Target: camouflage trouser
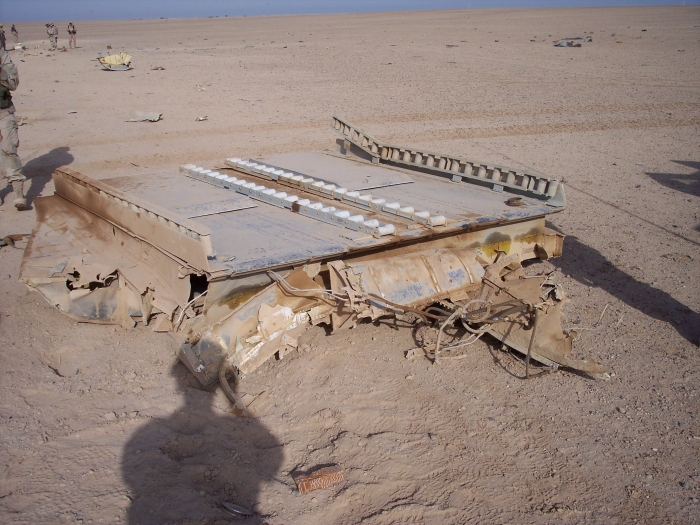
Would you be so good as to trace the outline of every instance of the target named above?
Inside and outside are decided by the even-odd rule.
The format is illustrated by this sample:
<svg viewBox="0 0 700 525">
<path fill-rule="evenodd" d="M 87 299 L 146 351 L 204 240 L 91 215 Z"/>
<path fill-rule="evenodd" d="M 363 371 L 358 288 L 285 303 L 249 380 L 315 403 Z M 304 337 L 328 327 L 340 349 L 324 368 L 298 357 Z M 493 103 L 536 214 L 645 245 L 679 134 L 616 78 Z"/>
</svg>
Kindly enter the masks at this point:
<svg viewBox="0 0 700 525">
<path fill-rule="evenodd" d="M 24 181 L 26 179 L 21 170 L 22 164 L 17 152 L 19 145 L 18 129 L 14 105 L 8 108 L 0 110 L 0 162 L 1 166 L 5 171 L 5 176 L 10 183 L 16 181 Z"/>
<path fill-rule="evenodd" d="M 58 37 L 53 35 L 51 37 L 50 35 L 50 40 L 52 49 L 56 49 L 57 47 L 57 43 Z"/>
</svg>

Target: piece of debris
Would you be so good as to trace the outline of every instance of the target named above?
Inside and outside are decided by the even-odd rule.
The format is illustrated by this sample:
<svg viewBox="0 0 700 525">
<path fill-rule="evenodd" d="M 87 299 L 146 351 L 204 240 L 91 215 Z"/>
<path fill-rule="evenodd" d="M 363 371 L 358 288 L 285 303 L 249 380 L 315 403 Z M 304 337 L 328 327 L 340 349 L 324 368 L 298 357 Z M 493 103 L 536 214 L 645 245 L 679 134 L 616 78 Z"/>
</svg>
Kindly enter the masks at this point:
<svg viewBox="0 0 700 525">
<path fill-rule="evenodd" d="M 147 121 L 156 122 L 161 119 L 162 113 L 154 112 L 148 112 L 132 110 L 130 113 L 130 118 L 127 122 L 142 122 Z"/>
<path fill-rule="evenodd" d="M 263 99 L 257 98 L 243 98 L 240 100 L 250 102 L 260 101 Z"/>
<path fill-rule="evenodd" d="M 221 506 L 225 510 L 231 514 L 235 516 L 252 516 L 253 512 L 246 508 L 239 505 L 227 502 L 222 502 Z"/>
<path fill-rule="evenodd" d="M 258 418 L 263 416 L 269 409 L 269 402 L 268 404 L 269 393 L 265 391 L 256 396 L 245 393 L 240 396 L 240 401 L 245 408 L 244 413 L 240 412 L 235 405 L 230 412 L 236 415 L 249 417 L 252 418 Z"/>
<path fill-rule="evenodd" d="M 507 199 L 506 204 L 509 206 L 517 207 L 521 207 L 525 205 L 525 203 L 522 197 L 512 197 Z"/>
<path fill-rule="evenodd" d="M 581 43 L 575 43 L 572 41 L 555 41 L 559 43 L 554 44 L 555 47 L 575 47 L 579 48 L 583 46 L 582 45 Z"/>
<path fill-rule="evenodd" d="M 14 49 L 17 51 L 25 50 L 26 48 L 25 44 L 19 43 L 14 46 Z"/>
<path fill-rule="evenodd" d="M 77 110 L 70 110 L 66 113 L 69 114 L 76 114 L 77 112 Z"/>
<path fill-rule="evenodd" d="M 61 377 L 71 377 L 75 376 L 79 373 L 81 360 L 78 349 L 71 346 L 65 346 L 55 350 L 40 355 L 40 360 L 56 374 Z"/>
<path fill-rule="evenodd" d="M 196 90 L 199 92 L 205 91 L 206 89 L 205 87 L 198 84 L 196 85 L 195 86 Z"/>
<path fill-rule="evenodd" d="M 151 66 L 150 70 L 165 70 L 165 68 L 161 66 Z"/>
<path fill-rule="evenodd" d="M 117 54 L 104 56 L 99 52 L 97 56 L 98 61 L 102 66 L 104 70 L 113 71 L 126 71 L 131 69 L 130 65 L 132 58 L 130 54 L 123 52 Z"/>
<path fill-rule="evenodd" d="M 8 246 L 15 247 L 17 242 L 22 241 L 26 241 L 30 234 L 12 234 L 4 236 L 0 240 L 0 247 Z"/>
<path fill-rule="evenodd" d="M 343 480 L 345 471 L 338 465 L 324 467 L 314 471 L 307 475 L 300 475 L 293 479 L 297 485 L 300 494 L 306 494 L 316 490 L 326 488 Z"/>
<path fill-rule="evenodd" d="M 28 122 L 28 117 L 16 116 L 17 124 L 19 126 L 26 125 Z"/>
<path fill-rule="evenodd" d="M 435 326 L 435 338 L 425 338 L 418 355 L 436 361 L 468 357 L 467 346 L 486 336 L 524 356 L 526 378 L 531 367 L 553 371 L 561 365 L 594 376 L 606 372 L 604 366 L 590 359 L 578 359 L 572 351 L 576 333 L 560 326 L 565 295 L 548 274 L 525 276 L 523 265 L 532 260 L 548 260 L 562 255 L 564 236 L 546 227 L 546 218 L 567 208 L 563 181 L 534 172 L 383 142 L 339 117 L 332 117 L 331 126 L 339 135 L 334 156 L 319 151 L 225 158 L 225 172 L 189 164 L 151 176 L 139 168 L 134 175 L 105 182 L 64 167 L 54 170 L 55 195 L 36 200 L 38 222 L 24 252 L 20 279 L 70 317 L 131 328 L 138 322 L 159 330 L 182 334 L 179 357 L 205 389 L 219 381 L 236 414 L 251 417 L 263 414 L 270 402 L 266 392 L 242 384 L 256 369 L 299 346 L 299 337 L 314 326 L 323 325 L 337 333 L 360 323 L 390 317 L 409 323 Z M 164 255 L 151 265 L 135 255 L 154 248 Z M 132 121 L 158 121 L 162 113 L 132 112 Z M 277 239 L 272 247 L 254 226 L 262 224 Z M 396 198 L 384 188 L 405 184 Z M 318 244 L 315 238 L 334 239 L 331 244 Z M 465 219 L 464 208 L 480 210 Z M 106 235 L 90 235 L 96 228 Z M 216 220 L 201 219 L 216 213 Z M 310 227 L 318 236 L 309 239 Z"/>
<path fill-rule="evenodd" d="M 112 48 L 112 46 L 110 45 L 108 45 L 107 44 L 106 49 L 111 50 Z"/>
<path fill-rule="evenodd" d="M 200 117 L 196 117 L 196 121 L 204 121 L 208 120 L 208 116 L 198 116 Z"/>
</svg>

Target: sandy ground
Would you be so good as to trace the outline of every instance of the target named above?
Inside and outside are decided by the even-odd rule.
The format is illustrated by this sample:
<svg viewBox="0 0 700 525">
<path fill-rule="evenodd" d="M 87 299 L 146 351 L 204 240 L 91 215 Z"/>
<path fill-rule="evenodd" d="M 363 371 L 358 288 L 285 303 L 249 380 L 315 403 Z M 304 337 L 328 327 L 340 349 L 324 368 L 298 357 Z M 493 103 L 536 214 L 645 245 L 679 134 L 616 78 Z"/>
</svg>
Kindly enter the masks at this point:
<svg viewBox="0 0 700 525">
<path fill-rule="evenodd" d="M 249 421 L 229 415 L 221 393 L 202 391 L 175 358 L 176 345 L 169 337 L 139 326 L 133 330 L 78 323 L 63 316 L 17 280 L 22 250 L 0 249 L 0 522 L 33 524 L 221 524 L 236 521 L 218 508 L 224 500 L 258 510 L 248 522 L 278 524 L 353 523 L 700 523 L 699 345 L 700 341 L 700 7 L 447 11 L 386 14 L 78 23 L 78 50 L 49 52 L 42 24 L 17 25 L 27 52 L 12 52 L 22 80 L 15 97 L 17 113 L 27 119 L 20 132 L 30 198 L 53 193 L 50 172 L 63 164 L 98 179 L 147 172 L 149 168 L 191 162 L 210 165 L 228 156 L 327 148 L 336 138 L 327 125 L 335 113 L 386 140 L 543 172 L 566 180 L 570 207 L 550 222 L 567 236 L 564 257 L 539 265 L 555 269 L 571 298 L 563 324 L 583 328 L 574 352 L 609 364 L 612 377 L 608 383 L 565 372 L 525 381 L 520 363 L 488 341 L 474 346 L 468 358 L 433 367 L 424 359 L 406 360 L 403 351 L 415 346 L 413 330 L 398 323 L 369 324 L 333 336 L 311 330 L 301 351 L 265 366 L 244 380 L 244 391 L 270 391 L 271 408 L 263 418 Z M 333 462 L 348 470 L 344 483 L 302 497 L 296 492 L 290 473 Z M 0 220 L 1 234 L 30 232 L 35 213 L 14 211 L 6 190 Z M 93 59 L 108 46 L 133 53 L 133 71 L 104 73 Z M 126 123 L 130 109 L 164 112 L 159 123 Z M 591 35 L 594 41 L 579 48 L 553 48 L 556 38 Z M 60 24 L 60 45 L 67 44 L 64 22 Z"/>
</svg>

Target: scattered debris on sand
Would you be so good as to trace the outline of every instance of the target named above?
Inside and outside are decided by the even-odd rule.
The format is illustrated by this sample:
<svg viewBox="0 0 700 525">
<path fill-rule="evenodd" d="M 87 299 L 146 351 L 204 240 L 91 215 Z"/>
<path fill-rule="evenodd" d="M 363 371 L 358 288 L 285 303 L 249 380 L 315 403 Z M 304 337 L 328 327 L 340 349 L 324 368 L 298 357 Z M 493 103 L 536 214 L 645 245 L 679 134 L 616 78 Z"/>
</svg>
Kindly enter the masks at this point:
<svg viewBox="0 0 700 525">
<path fill-rule="evenodd" d="M 156 122 L 160 120 L 162 116 L 162 113 L 156 112 L 151 112 L 132 110 L 130 113 L 130 118 L 127 122 L 146 122 L 144 121 Z"/>
<path fill-rule="evenodd" d="M 114 71 L 126 71 L 131 69 L 130 65 L 132 57 L 129 53 L 122 52 L 114 55 L 109 54 L 103 57 L 102 53 L 98 53 L 97 57 L 99 62 L 105 70 Z"/>
<path fill-rule="evenodd" d="M 315 469 L 305 475 L 298 475 L 294 480 L 301 495 L 307 494 L 313 491 L 326 488 L 334 484 L 341 482 L 344 478 L 345 471 L 339 465 L 334 465 Z"/>
</svg>

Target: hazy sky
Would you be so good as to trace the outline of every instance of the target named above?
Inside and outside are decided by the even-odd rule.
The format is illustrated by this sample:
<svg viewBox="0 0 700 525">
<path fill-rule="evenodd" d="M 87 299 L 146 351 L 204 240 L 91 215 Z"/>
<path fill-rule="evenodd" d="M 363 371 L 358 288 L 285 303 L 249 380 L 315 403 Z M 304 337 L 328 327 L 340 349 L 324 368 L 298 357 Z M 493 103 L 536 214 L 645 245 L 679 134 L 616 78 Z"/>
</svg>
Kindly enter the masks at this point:
<svg viewBox="0 0 700 525">
<path fill-rule="evenodd" d="M 171 18 L 187 18 L 191 17 L 290 14 L 361 12 L 428 9 L 479 8 L 496 7 L 544 7 L 662 5 L 700 4 L 699 0 L 576 0 L 401 0 L 193 0 L 0 0 L 0 22 L 102 19 Z"/>
</svg>

